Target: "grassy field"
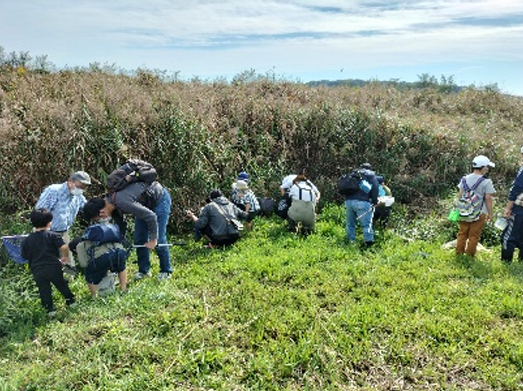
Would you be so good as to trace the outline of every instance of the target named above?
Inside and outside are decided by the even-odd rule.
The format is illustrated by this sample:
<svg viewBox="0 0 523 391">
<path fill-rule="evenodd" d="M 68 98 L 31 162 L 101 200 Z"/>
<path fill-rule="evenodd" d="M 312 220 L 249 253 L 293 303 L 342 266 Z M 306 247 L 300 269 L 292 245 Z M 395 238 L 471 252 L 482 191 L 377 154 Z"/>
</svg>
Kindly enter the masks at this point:
<svg viewBox="0 0 523 391">
<path fill-rule="evenodd" d="M 172 249 L 174 272 L 170 280 L 159 282 L 154 278 L 131 283 L 127 295 L 116 294 L 93 302 L 81 276 L 74 279 L 71 284 L 79 299 L 78 307 L 68 310 L 61 306 L 56 319 L 48 320 L 39 306 L 37 294 L 28 272 L 8 267 L 0 270 L 0 299 L 5 313 L 0 315 L 0 390 L 443 390 L 523 390 L 523 321 L 522 264 L 503 265 L 499 260 L 499 247 L 493 246 L 473 259 L 453 256 L 452 250 L 441 249 L 441 244 L 453 238 L 456 227 L 436 215 L 409 222 L 398 205 L 390 229 L 378 234 L 378 245 L 367 251 L 344 241 L 344 208 L 327 204 L 320 216 L 316 233 L 305 239 L 286 232 L 284 222 L 276 217 L 256 220 L 255 229 L 229 250 L 204 250 L 199 242 Z M 129 272 L 137 271 L 135 262 L 129 261 Z M 159 272 L 155 258 L 153 272 Z"/>
</svg>

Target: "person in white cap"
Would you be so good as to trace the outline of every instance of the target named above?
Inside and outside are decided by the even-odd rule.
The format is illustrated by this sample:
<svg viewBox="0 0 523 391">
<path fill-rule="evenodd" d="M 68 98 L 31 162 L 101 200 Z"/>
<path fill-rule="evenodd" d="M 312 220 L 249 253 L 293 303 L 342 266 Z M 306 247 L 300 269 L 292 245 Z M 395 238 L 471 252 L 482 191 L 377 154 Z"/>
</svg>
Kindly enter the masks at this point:
<svg viewBox="0 0 523 391">
<path fill-rule="evenodd" d="M 475 256 L 482 231 L 486 221 L 492 220 L 492 196 L 496 192 L 493 185 L 492 180 L 487 178 L 486 175 L 491 167 L 495 167 L 495 164 L 482 154 L 474 158 L 472 162 L 473 172 L 463 177 L 458 185 L 459 191 L 458 198 L 461 198 L 464 193 L 470 189 L 481 199 L 481 213 L 472 219 L 464 219 L 460 220 L 460 227 L 457 237 L 457 241 L 455 253 L 459 255 L 465 254 L 471 257 Z"/>
<path fill-rule="evenodd" d="M 520 151 L 522 155 L 522 165 L 519 169 L 515 179 L 510 190 L 507 203 L 504 212 L 504 217 L 508 219 L 514 219 L 510 223 L 512 229 L 503 231 L 501 239 L 502 248 L 501 253 L 501 258 L 503 262 L 511 263 L 515 249 L 519 247 L 519 259 L 521 260 L 523 257 L 521 253 L 523 245 L 523 147 L 521 147 Z"/>
<path fill-rule="evenodd" d="M 59 234 L 67 245 L 70 241 L 69 230 L 72 226 L 79 212 L 86 203 L 86 199 L 83 194 L 87 186 L 91 185 L 91 180 L 89 175 L 84 171 L 78 171 L 71 174 L 66 182 L 51 185 L 45 188 L 41 194 L 36 204 L 36 208 L 44 208 L 48 210 L 52 213 L 53 217 L 51 224 L 51 230 Z M 75 266 L 75 260 L 69 251 L 69 266 Z"/>
</svg>

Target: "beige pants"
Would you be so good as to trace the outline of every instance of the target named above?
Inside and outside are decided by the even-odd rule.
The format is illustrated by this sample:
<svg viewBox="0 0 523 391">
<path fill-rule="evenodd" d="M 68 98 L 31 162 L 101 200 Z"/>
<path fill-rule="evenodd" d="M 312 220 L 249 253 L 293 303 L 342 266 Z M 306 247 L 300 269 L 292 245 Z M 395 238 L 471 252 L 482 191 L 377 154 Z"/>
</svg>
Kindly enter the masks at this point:
<svg viewBox="0 0 523 391">
<path fill-rule="evenodd" d="M 68 231 L 66 231 L 62 233 L 55 232 L 60 235 L 64 241 L 66 245 L 68 245 L 71 239 L 70 238 Z M 70 250 L 69 253 L 69 265 L 73 268 L 76 264 L 73 254 Z"/>
</svg>

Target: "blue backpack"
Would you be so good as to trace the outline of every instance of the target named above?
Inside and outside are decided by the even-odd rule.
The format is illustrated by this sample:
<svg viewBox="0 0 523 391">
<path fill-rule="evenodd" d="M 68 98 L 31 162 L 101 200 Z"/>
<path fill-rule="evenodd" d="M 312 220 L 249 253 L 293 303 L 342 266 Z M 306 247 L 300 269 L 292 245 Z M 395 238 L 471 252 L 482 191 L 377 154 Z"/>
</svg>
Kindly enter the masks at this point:
<svg viewBox="0 0 523 391">
<path fill-rule="evenodd" d="M 94 224 L 88 227 L 84 233 L 82 237 L 83 240 L 88 240 L 93 242 L 102 243 L 107 243 L 122 242 L 123 238 L 121 234 L 118 225 L 114 224 L 109 224 L 106 223 L 102 224 Z"/>
</svg>

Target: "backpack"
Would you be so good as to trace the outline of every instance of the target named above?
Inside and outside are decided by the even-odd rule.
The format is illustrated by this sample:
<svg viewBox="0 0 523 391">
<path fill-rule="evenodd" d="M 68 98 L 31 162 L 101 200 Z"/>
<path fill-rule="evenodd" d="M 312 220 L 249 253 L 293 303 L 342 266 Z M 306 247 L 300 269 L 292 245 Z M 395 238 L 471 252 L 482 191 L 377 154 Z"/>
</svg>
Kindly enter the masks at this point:
<svg viewBox="0 0 523 391">
<path fill-rule="evenodd" d="M 258 198 L 258 202 L 260 206 L 260 214 L 264 216 L 269 216 L 274 212 L 276 205 L 275 201 L 272 198 L 268 197 L 261 197 L 263 198 Z"/>
<path fill-rule="evenodd" d="M 479 178 L 473 186 L 469 188 L 466 182 L 465 176 L 461 181 L 462 187 L 464 191 L 462 195 L 458 201 L 456 207 L 459 212 L 460 217 L 460 221 L 472 222 L 478 220 L 481 214 L 483 204 L 483 200 L 475 191 L 475 190 L 485 178 L 483 177 Z"/>
<path fill-rule="evenodd" d="M 97 223 L 92 225 L 88 227 L 82 236 L 82 239 L 98 243 L 122 242 L 123 238 L 120 233 L 119 225 L 113 224 L 107 224 L 105 223 L 101 224 Z"/>
<path fill-rule="evenodd" d="M 357 170 L 352 170 L 349 174 L 345 174 L 340 177 L 338 181 L 337 186 L 338 193 L 344 196 L 348 196 L 354 194 L 360 190 L 360 183 L 363 179 L 362 174 L 359 170 L 355 169 Z"/>
<path fill-rule="evenodd" d="M 124 188 L 129 184 L 140 181 L 145 183 L 151 186 L 156 181 L 157 177 L 156 169 L 149 163 L 138 159 L 129 159 L 126 163 L 110 173 L 107 179 L 107 185 L 109 193 L 114 193 Z"/>
</svg>

